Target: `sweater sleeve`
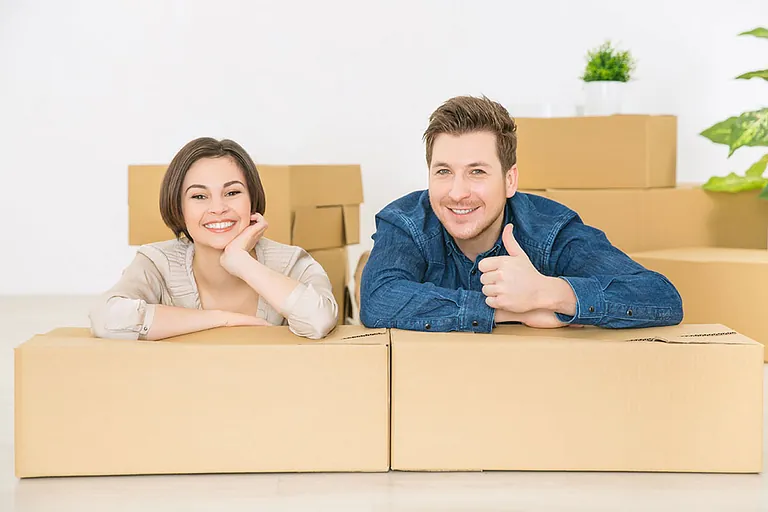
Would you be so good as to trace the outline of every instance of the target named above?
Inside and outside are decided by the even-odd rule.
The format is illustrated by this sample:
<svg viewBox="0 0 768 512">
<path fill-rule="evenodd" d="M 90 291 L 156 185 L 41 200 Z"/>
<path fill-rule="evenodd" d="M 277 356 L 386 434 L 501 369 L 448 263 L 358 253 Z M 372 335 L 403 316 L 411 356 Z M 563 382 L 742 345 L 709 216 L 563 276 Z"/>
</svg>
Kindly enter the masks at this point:
<svg viewBox="0 0 768 512">
<path fill-rule="evenodd" d="M 294 334 L 312 339 L 319 339 L 324 337 L 336 326 L 339 307 L 332 292 L 332 285 L 323 267 L 303 250 L 288 275 L 300 282 L 289 296 L 285 305 L 286 320 L 289 328 Z"/>
<path fill-rule="evenodd" d="M 123 272 L 118 282 L 100 297 L 91 308 L 89 314 L 92 334 L 97 337 L 129 340 L 144 339 L 152 324 L 156 305 L 161 302 L 164 279 L 156 266 L 145 254 L 137 253 L 134 259 Z"/>
</svg>

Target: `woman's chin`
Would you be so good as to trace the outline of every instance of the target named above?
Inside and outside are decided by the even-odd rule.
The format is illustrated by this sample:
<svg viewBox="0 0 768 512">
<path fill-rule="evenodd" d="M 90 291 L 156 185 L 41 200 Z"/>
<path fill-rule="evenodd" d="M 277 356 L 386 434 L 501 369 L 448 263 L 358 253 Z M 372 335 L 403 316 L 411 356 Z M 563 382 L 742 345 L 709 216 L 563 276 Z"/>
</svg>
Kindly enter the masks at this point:
<svg viewBox="0 0 768 512">
<path fill-rule="evenodd" d="M 211 236 L 210 234 L 206 234 L 206 236 L 194 237 L 195 244 L 218 250 L 224 250 L 227 246 L 236 236 L 236 234 L 218 235 Z"/>
</svg>

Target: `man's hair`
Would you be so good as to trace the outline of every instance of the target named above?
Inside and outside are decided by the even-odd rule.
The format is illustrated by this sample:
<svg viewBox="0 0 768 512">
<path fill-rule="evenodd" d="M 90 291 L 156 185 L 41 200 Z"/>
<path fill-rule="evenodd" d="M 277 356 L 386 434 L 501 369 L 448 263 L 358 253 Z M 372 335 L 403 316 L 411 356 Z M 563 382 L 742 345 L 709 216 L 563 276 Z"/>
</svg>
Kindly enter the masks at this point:
<svg viewBox="0 0 768 512">
<path fill-rule="evenodd" d="M 517 128 L 514 120 L 502 105 L 485 97 L 459 96 L 448 100 L 431 114 L 429 124 L 423 136 L 426 146 L 426 156 L 427 164 L 431 165 L 433 145 L 437 136 L 444 133 L 457 136 L 469 133 L 484 131 L 490 132 L 496 135 L 497 154 L 505 174 L 516 162 L 517 136 Z"/>
<path fill-rule="evenodd" d="M 207 137 L 203 137 L 188 142 L 175 156 L 169 165 L 162 181 L 160 195 L 160 210 L 163 221 L 174 233 L 177 238 L 183 235 L 191 241 L 193 241 L 186 227 L 182 210 L 183 186 L 184 179 L 191 166 L 197 161 L 204 158 L 213 158 L 228 157 L 240 168 L 244 175 L 245 183 L 251 202 L 251 213 L 257 213 L 264 214 L 266 207 L 265 193 L 255 163 L 245 150 L 237 143 L 228 139 L 218 140 Z"/>
</svg>

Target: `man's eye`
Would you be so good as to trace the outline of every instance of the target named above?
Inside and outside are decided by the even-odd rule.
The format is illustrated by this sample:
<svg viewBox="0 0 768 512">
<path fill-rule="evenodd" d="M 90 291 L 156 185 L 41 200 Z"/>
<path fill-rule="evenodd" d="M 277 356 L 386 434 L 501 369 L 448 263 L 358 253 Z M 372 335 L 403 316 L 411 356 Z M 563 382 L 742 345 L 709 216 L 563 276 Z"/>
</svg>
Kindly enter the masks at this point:
<svg viewBox="0 0 768 512">
<path fill-rule="evenodd" d="M 485 171 L 482 169 L 475 169 L 471 171 L 471 173 L 476 175 L 485 174 Z"/>
<path fill-rule="evenodd" d="M 436 172 L 436 174 L 441 175 L 445 175 L 450 173 L 451 172 L 447 169 L 438 169 Z"/>
</svg>

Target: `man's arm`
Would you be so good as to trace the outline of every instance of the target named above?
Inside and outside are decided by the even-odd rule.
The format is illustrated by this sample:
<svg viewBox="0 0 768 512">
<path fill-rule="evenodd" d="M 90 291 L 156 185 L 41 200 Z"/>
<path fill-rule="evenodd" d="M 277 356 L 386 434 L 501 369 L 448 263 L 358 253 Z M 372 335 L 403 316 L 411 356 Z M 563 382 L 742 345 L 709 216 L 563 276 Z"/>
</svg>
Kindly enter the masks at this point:
<svg viewBox="0 0 768 512">
<path fill-rule="evenodd" d="M 584 224 L 576 216 L 559 233 L 553 245 L 551 256 L 551 275 L 565 280 L 570 286 L 576 298 L 576 309 L 574 315 L 556 314 L 562 322 L 599 326 L 609 328 L 631 328 L 672 325 L 680 324 L 683 317 L 682 299 L 673 284 L 664 275 L 648 270 L 611 244 L 602 231 Z M 555 304 L 548 304 L 548 308 L 555 310 Z"/>
<path fill-rule="evenodd" d="M 485 303 L 485 297 L 481 292 L 461 289 L 449 289 L 422 282 L 428 266 L 418 242 L 407 230 L 405 222 L 392 213 L 376 216 L 377 230 L 374 236 L 374 246 L 361 276 L 361 322 L 368 327 L 381 327 L 411 330 L 443 332 L 452 331 L 490 332 L 493 326 L 494 310 Z"/>
</svg>

